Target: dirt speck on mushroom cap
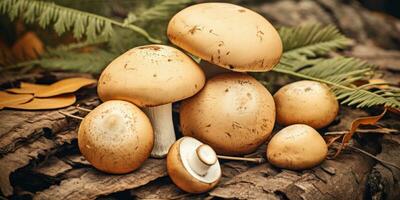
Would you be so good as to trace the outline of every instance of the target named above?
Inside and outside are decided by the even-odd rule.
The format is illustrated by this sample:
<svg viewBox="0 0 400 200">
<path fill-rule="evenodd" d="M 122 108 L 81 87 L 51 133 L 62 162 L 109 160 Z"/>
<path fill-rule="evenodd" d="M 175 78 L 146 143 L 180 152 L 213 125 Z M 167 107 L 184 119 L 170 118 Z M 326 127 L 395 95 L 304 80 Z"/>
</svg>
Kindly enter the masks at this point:
<svg viewBox="0 0 400 200">
<path fill-rule="evenodd" d="M 184 135 L 193 137 L 211 146 L 217 153 L 227 155 L 239 155 L 249 153 L 253 151 L 261 144 L 266 141 L 273 128 L 275 120 L 275 107 L 272 96 L 265 87 L 249 75 L 237 73 L 225 73 L 209 79 L 202 91 L 201 91 L 193 97 L 182 102 L 180 113 L 180 120 L 182 131 Z"/>
</svg>

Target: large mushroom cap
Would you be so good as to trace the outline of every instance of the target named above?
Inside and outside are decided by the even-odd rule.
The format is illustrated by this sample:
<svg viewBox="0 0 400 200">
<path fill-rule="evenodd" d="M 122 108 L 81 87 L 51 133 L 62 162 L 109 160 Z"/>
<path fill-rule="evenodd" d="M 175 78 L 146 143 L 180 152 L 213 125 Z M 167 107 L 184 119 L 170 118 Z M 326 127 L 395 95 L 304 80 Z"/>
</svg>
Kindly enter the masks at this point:
<svg viewBox="0 0 400 200">
<path fill-rule="evenodd" d="M 130 172 L 138 168 L 148 158 L 153 147 L 153 139 L 154 141 L 153 131 L 149 120 L 143 112 L 137 107 L 129 102 L 114 100 L 105 102 L 97 107 L 86 116 L 79 127 L 78 138 L 79 149 L 86 159 L 96 168 L 105 172 L 118 174 Z"/>
<path fill-rule="evenodd" d="M 277 122 L 282 125 L 301 124 L 306 124 L 317 129 L 329 125 L 335 118 L 338 113 L 339 105 L 335 96 L 327 85 L 314 81 L 309 81 L 305 80 L 303 81 L 299 81 L 286 85 L 278 90 L 274 95 L 277 113 Z"/>
<path fill-rule="evenodd" d="M 170 20 L 167 31 L 168 37 L 172 43 L 201 58 L 219 66 L 225 68 L 235 71 L 266 71 L 270 70 L 279 62 L 282 52 L 282 43 L 279 35 L 275 28 L 262 16 L 253 11 L 243 7 L 226 3 L 204 3 L 191 6 L 184 9 L 178 13 Z"/>
<path fill-rule="evenodd" d="M 161 45 L 148 45 L 134 48 L 123 54 L 110 63 L 102 73 L 99 80 L 98 87 L 98 93 L 100 98 L 104 101 L 117 99 L 129 101 L 141 107 L 156 106 L 170 103 L 187 98 L 195 94 L 204 86 L 205 78 L 203 71 L 191 58 L 180 51 L 172 47 Z"/>
<path fill-rule="evenodd" d="M 272 138 L 269 143 L 267 149 L 267 157 L 270 163 L 276 166 L 287 169 L 298 170 L 310 168 L 315 166 L 322 162 L 325 158 L 327 154 L 328 149 L 326 144 L 324 140 L 318 132 L 310 126 L 302 124 L 296 124 L 287 127 L 281 130 L 276 134 Z"/>
<path fill-rule="evenodd" d="M 275 106 L 272 96 L 265 87 L 252 77 L 246 74 L 234 73 L 226 73 L 214 77 L 208 80 L 205 87 L 197 94 L 191 98 L 184 100 L 181 106 L 180 113 L 180 120 L 182 131 L 184 135 L 193 137 L 211 146 L 217 153 L 227 155 L 237 155 L 246 154 L 252 152 L 261 144 L 266 141 L 273 128 L 275 120 Z"/>
<path fill-rule="evenodd" d="M 212 148 L 191 137 L 183 137 L 174 143 L 171 147 L 167 157 L 167 170 L 169 175 L 175 184 L 184 191 L 192 193 L 200 193 L 205 192 L 213 188 L 218 182 L 221 177 L 221 169 L 216 154 Z"/>
</svg>

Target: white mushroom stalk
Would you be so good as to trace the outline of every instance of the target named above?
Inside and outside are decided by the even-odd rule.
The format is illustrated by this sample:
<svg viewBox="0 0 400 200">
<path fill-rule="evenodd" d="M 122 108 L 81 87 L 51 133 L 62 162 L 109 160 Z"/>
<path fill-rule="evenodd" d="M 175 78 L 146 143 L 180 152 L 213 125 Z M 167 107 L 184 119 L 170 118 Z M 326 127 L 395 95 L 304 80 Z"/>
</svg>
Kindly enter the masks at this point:
<svg viewBox="0 0 400 200">
<path fill-rule="evenodd" d="M 155 137 L 154 146 L 152 151 L 151 156 L 155 158 L 162 158 L 166 156 L 170 147 L 176 140 L 172 117 L 172 103 L 163 105 L 160 106 L 143 108 L 142 110 L 146 113 L 152 124 Z"/>
<path fill-rule="evenodd" d="M 212 165 L 216 163 L 217 159 L 216 153 L 215 152 L 210 146 L 203 144 L 199 146 L 198 146 L 191 156 L 188 158 L 188 162 L 190 166 L 194 172 L 201 176 L 205 176 Z"/>
</svg>

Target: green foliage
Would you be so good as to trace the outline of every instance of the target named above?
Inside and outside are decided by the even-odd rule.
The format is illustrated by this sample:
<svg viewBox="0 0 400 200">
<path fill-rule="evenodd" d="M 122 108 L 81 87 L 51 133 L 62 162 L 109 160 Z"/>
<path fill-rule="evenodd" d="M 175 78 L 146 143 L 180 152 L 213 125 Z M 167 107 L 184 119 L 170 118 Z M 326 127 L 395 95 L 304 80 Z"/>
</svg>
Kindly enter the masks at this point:
<svg viewBox="0 0 400 200">
<path fill-rule="evenodd" d="M 396 108 L 400 108 L 400 89 L 393 87 L 380 88 L 375 87 L 371 84 L 356 86 L 353 82 L 361 80 L 367 81 L 374 73 L 374 66 L 358 59 L 342 57 L 326 58 L 313 58 L 317 56 L 325 56 L 329 53 L 338 49 L 346 47 L 349 43 L 347 38 L 338 32 L 336 28 L 331 26 L 325 27 L 318 25 L 293 28 L 281 28 L 280 33 L 284 46 L 284 52 L 280 64 L 273 69 L 273 71 L 303 79 L 307 79 L 322 82 L 330 85 L 342 104 L 353 105 L 359 107 L 368 107 L 378 105 L 382 105 Z"/>
<path fill-rule="evenodd" d="M 118 56 L 118 54 L 114 54 L 110 52 L 102 50 L 97 49 L 92 52 L 82 52 L 70 51 L 58 50 L 50 50 L 51 53 L 47 54 L 46 56 L 39 60 L 39 62 L 34 64 L 39 64 L 42 68 L 50 70 L 58 70 L 77 71 L 87 73 L 91 73 L 95 74 L 101 72 L 103 68 L 109 64 L 114 58 Z"/>
<path fill-rule="evenodd" d="M 75 38 L 79 39 L 83 37 L 90 41 L 94 41 L 100 37 L 109 38 L 113 33 L 113 26 L 123 27 L 143 36 L 150 41 L 158 44 L 160 41 L 150 36 L 145 30 L 138 26 L 131 24 L 124 24 L 109 18 L 94 14 L 74 9 L 61 6 L 51 2 L 32 0 L 4 0 L 0 2 L 0 13 L 7 13 L 12 20 L 21 15 L 27 23 L 32 23 L 37 22 L 43 29 L 52 24 L 55 31 L 60 35 L 65 32 L 71 30 Z"/>
<path fill-rule="evenodd" d="M 309 57 L 314 57 L 324 55 L 328 53 L 337 49 L 345 48 L 349 45 L 351 40 L 342 35 L 336 27 L 332 25 L 324 26 L 318 24 L 316 25 L 311 25 L 301 26 L 294 28 L 289 28 L 283 27 L 279 29 L 279 33 L 281 37 L 283 43 L 285 55 L 284 53 L 285 58 L 293 59 L 297 59 L 304 56 Z"/>
<path fill-rule="evenodd" d="M 1 0 L 0 5 L 0 13 L 7 13 L 12 20 L 19 16 L 29 23 L 37 23 L 44 28 L 51 26 L 60 35 L 66 32 L 72 32 L 76 38 L 85 38 L 83 42 L 61 46 L 55 49 L 49 49 L 47 54 L 40 59 L 18 64 L 12 67 L 30 66 L 37 65 L 45 69 L 58 70 L 70 70 L 83 72 L 98 73 L 112 60 L 123 52 L 133 47 L 151 42 L 156 43 L 160 42 L 167 43 L 165 32 L 170 17 L 179 10 L 191 3 L 191 0 L 161 0 L 124 2 L 130 9 L 126 18 L 119 21 L 108 17 L 104 13 L 109 12 L 110 8 L 98 9 L 81 9 L 76 4 L 69 6 L 68 1 L 55 0 L 56 3 L 42 0 Z M 354 81 L 365 81 L 373 75 L 375 67 L 358 59 L 342 57 L 327 58 L 328 54 L 334 51 L 348 47 L 351 41 L 343 35 L 333 26 L 309 25 L 301 27 L 289 28 L 284 27 L 278 30 L 285 48 L 279 65 L 272 70 L 283 75 L 288 75 L 303 79 L 308 79 L 322 82 L 331 86 L 337 97 L 344 104 L 360 107 L 368 107 L 376 105 L 384 105 L 400 109 L 400 89 L 390 86 L 384 87 L 375 87 L 371 84 L 355 85 Z M 260 73 L 256 75 L 262 83 L 271 73 Z M 80 52 L 79 48 L 91 46 L 91 52 Z M 100 0 L 99 5 L 106 5 L 104 0 Z M 104 10 L 95 13 L 86 12 L 95 10 Z M 147 33 L 150 32 L 159 39 L 155 39 Z M 84 5 L 90 5 L 89 1 Z"/>
</svg>

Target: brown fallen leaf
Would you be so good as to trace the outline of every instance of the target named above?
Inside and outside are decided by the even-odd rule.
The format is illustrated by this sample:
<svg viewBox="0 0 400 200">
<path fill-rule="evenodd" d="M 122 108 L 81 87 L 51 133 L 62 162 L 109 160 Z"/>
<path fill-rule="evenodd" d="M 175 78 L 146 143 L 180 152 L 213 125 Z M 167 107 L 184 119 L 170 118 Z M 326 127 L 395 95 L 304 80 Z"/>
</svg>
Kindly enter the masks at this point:
<svg viewBox="0 0 400 200">
<path fill-rule="evenodd" d="M 12 47 L 12 51 L 15 56 L 18 60 L 34 59 L 36 58 L 44 52 L 44 46 L 42 42 L 34 32 L 27 32 L 20 38 L 16 41 Z"/>
<path fill-rule="evenodd" d="M 80 78 L 70 78 L 59 81 L 50 85 L 49 87 L 41 89 L 33 94 L 36 97 L 49 97 L 58 95 L 62 94 L 71 93 L 76 91 L 82 87 L 94 84 L 98 81 L 94 80 L 96 79 L 84 78 L 78 77 Z"/>
<path fill-rule="evenodd" d="M 28 110 L 39 110 L 52 109 L 56 109 L 66 107 L 71 105 L 75 103 L 76 99 L 75 95 L 71 94 L 65 94 L 67 95 L 62 95 L 54 97 L 48 98 L 33 98 L 33 100 L 27 103 L 23 104 L 15 105 L 10 105 L 4 107 L 19 109 Z"/>
<path fill-rule="evenodd" d="M 41 90 L 43 90 L 49 87 L 50 85 L 39 84 L 35 84 L 31 83 L 21 82 L 20 84 L 20 88 L 14 88 L 6 89 L 6 91 L 19 94 L 33 94 L 40 91 Z"/>
<path fill-rule="evenodd" d="M 352 121 L 351 126 L 349 132 L 343 135 L 342 141 L 340 146 L 337 151 L 333 157 L 334 158 L 338 156 L 342 150 L 349 142 L 359 126 L 362 125 L 375 125 L 385 114 L 387 110 L 386 107 L 383 112 L 379 115 L 375 116 L 361 117 L 356 119 Z M 334 137 L 336 138 L 328 142 L 330 142 L 332 144 L 336 139 L 337 141 L 338 137 Z"/>
<path fill-rule="evenodd" d="M 2 108 L 14 105 L 25 103 L 33 99 L 33 95 L 27 94 L 11 94 L 6 92 L 0 91 L 0 109 L 2 109 Z"/>
</svg>

